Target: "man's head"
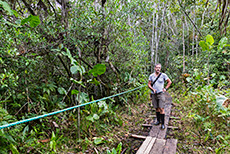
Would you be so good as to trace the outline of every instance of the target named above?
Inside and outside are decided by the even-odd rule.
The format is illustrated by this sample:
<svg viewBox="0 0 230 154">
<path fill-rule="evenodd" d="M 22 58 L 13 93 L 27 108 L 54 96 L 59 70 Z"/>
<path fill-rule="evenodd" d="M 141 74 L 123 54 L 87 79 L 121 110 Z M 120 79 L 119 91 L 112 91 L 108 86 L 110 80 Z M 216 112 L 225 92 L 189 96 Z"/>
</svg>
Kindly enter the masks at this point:
<svg viewBox="0 0 230 154">
<path fill-rule="evenodd" d="M 155 64 L 155 68 L 154 66 L 155 71 L 157 74 L 160 73 L 161 69 L 161 65 L 162 64 L 159 63 Z"/>
</svg>

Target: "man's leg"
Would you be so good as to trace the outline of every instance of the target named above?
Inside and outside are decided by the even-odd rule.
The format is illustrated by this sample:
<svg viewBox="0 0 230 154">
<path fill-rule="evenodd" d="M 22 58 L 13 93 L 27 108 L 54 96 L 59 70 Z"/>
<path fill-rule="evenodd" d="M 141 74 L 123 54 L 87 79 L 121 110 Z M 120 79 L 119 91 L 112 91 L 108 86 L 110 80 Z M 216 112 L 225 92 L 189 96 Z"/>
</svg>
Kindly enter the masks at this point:
<svg viewBox="0 0 230 154">
<path fill-rule="evenodd" d="M 156 114 L 157 122 L 154 123 L 154 125 L 159 125 L 161 120 L 160 117 L 160 108 L 156 108 Z"/>
<path fill-rule="evenodd" d="M 161 129 L 165 129 L 164 121 L 165 117 L 165 115 L 164 108 L 160 108 L 160 113 L 161 125 Z"/>
<path fill-rule="evenodd" d="M 160 93 L 162 94 L 158 95 L 159 103 L 160 113 L 161 125 L 161 129 L 165 129 L 164 121 L 165 117 L 164 106 L 165 108 L 165 97 L 164 93 Z"/>
<path fill-rule="evenodd" d="M 153 105 L 156 110 L 156 114 L 157 122 L 154 123 L 154 125 L 159 125 L 160 123 L 160 114 L 159 103 L 157 98 L 156 95 L 152 94 L 152 103 Z"/>
</svg>

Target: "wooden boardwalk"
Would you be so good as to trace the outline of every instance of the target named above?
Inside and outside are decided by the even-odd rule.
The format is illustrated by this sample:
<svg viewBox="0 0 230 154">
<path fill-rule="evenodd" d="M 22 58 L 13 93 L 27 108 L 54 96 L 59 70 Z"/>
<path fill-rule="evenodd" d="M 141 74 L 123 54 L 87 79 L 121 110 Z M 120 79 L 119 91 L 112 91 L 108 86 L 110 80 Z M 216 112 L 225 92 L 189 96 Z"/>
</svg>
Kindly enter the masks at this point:
<svg viewBox="0 0 230 154">
<path fill-rule="evenodd" d="M 152 126 L 151 131 L 150 129 L 149 135 L 142 144 L 138 151 L 137 150 L 137 154 L 176 154 L 177 139 L 166 139 L 166 134 L 170 117 L 171 110 L 172 106 L 172 100 L 171 96 L 167 93 L 165 93 L 166 102 L 165 107 L 165 128 L 166 129 L 162 130 L 160 128 L 161 125 L 156 126 Z"/>
</svg>

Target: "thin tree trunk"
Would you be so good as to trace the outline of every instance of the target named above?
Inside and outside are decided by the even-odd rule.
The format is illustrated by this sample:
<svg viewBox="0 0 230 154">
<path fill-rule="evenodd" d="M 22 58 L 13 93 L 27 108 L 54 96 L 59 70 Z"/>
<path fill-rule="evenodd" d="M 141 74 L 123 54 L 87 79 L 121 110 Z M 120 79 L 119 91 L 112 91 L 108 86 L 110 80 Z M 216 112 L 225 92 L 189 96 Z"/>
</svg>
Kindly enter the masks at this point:
<svg viewBox="0 0 230 154">
<path fill-rule="evenodd" d="M 195 38 L 195 27 L 193 25 L 193 31 L 192 44 L 192 58 L 194 56 L 194 52 Z M 195 24 L 195 10 L 193 14 L 194 21 L 193 21 Z"/>
<path fill-rule="evenodd" d="M 196 45 L 196 59 L 198 56 L 198 42 L 199 44 L 198 39 L 198 34 L 197 32 L 195 37 Z"/>
<path fill-rule="evenodd" d="M 183 30 L 183 34 L 182 38 L 183 46 L 183 73 L 185 73 L 185 43 L 184 36 L 185 38 L 184 32 L 185 30 L 184 26 L 184 22 L 182 19 L 183 24 L 182 22 Z M 182 17 L 183 19 L 183 14 Z"/>
<path fill-rule="evenodd" d="M 157 32 L 158 26 L 157 28 L 158 24 L 158 18 L 159 8 L 159 4 L 157 8 L 158 11 L 156 13 L 156 17 L 155 30 L 155 62 L 154 62 L 156 65 L 157 61 L 157 52 L 158 48 L 157 50 L 158 46 L 158 34 L 157 36 L 158 32 L 157 34 L 158 30 Z"/>
<path fill-rule="evenodd" d="M 155 37 L 156 41 L 155 39 L 156 43 L 155 56 L 155 65 L 158 61 L 158 50 L 160 38 L 163 25 L 164 21 L 164 16 L 166 9 L 166 7 L 164 7 L 166 5 L 163 3 L 164 10 L 163 11 L 162 16 L 163 20 L 161 20 L 161 25 L 159 31 L 159 32 L 158 36 L 156 32 L 155 35 L 156 33 Z M 156 26 L 157 28 L 158 18 L 158 13 L 157 14 L 156 22 Z M 159 11 L 160 10 L 158 6 L 158 11 L 159 13 Z M 156 31 L 157 33 L 157 30 Z"/>
<path fill-rule="evenodd" d="M 187 28 L 187 38 L 188 36 L 187 41 L 187 52 L 189 55 L 190 45 L 190 40 L 189 33 L 190 35 L 189 30 L 189 26 L 187 22 L 186 16 L 184 14 L 184 18 L 185 24 Z M 186 55 L 186 52 L 185 53 Z"/>
<path fill-rule="evenodd" d="M 209 67 L 209 63 L 211 51 L 209 51 L 208 59 L 207 63 L 208 73 L 207 75 L 208 85 L 210 84 L 209 77 L 210 71 L 209 73 L 210 68 Z"/>
<path fill-rule="evenodd" d="M 153 19 L 152 28 L 152 32 L 151 47 L 151 72 L 153 72 L 154 68 L 154 41 L 155 27 L 155 9 L 153 12 Z M 154 2 L 153 8 L 157 7 L 156 6 L 156 5 Z"/>
<path fill-rule="evenodd" d="M 77 108 L 78 120 L 78 139 L 80 139 L 80 107 Z M 78 104 L 76 105 L 80 105 L 80 100 L 81 90 L 81 86 L 80 84 L 79 88 L 78 92 L 79 90 L 78 97 Z"/>
</svg>

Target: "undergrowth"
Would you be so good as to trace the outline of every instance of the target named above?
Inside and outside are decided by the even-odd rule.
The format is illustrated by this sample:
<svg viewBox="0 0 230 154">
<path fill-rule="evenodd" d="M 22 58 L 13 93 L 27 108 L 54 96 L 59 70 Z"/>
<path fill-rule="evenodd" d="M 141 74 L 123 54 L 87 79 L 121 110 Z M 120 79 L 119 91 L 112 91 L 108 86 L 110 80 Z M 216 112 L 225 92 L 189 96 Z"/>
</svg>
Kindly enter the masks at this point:
<svg viewBox="0 0 230 154">
<path fill-rule="evenodd" d="M 200 87 L 191 92 L 187 94 L 183 94 L 178 91 L 172 94 L 174 104 L 178 105 L 173 112 L 174 115 L 179 117 L 182 119 L 179 121 L 173 122 L 173 125 L 179 126 L 179 130 L 173 132 L 173 137 L 178 139 L 177 150 L 178 153 L 221 153 L 225 154 L 230 152 L 230 116 L 230 107 L 225 107 L 222 105 L 225 99 L 229 101 L 229 94 L 230 89 L 219 91 L 221 90 L 215 89 L 211 86 L 203 86 L 205 87 Z"/>
</svg>

